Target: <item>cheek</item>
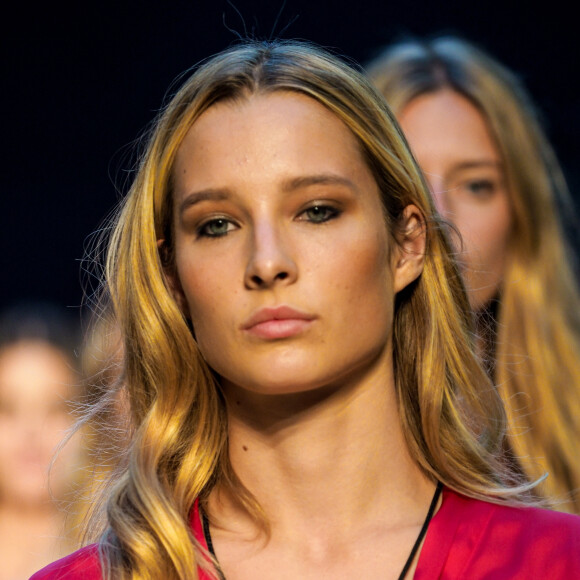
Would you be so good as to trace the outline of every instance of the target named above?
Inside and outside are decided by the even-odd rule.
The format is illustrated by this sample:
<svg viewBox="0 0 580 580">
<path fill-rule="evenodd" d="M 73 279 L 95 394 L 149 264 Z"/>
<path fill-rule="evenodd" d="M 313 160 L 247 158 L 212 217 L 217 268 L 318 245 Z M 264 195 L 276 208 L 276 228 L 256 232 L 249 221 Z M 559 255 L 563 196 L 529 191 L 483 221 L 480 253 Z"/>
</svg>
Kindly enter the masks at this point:
<svg viewBox="0 0 580 580">
<path fill-rule="evenodd" d="M 394 300 L 392 275 L 387 241 L 381 236 L 355 240 L 345 246 L 336 248 L 332 255 L 334 257 L 332 279 L 336 280 L 336 289 L 343 294 L 345 305 L 353 307 L 360 317 L 367 316 L 373 317 L 379 315 L 379 311 L 390 311 Z"/>
<path fill-rule="evenodd" d="M 457 224 L 461 233 L 469 260 L 483 262 L 483 263 L 503 258 L 506 251 L 512 227 L 512 216 L 510 207 L 507 199 L 500 199 L 492 207 L 471 211 L 465 215 L 461 223 Z"/>
<path fill-rule="evenodd" d="M 4 464 L 7 460 L 13 456 L 16 452 L 18 441 L 14 428 L 14 423 L 0 418 L 0 466 Z"/>
<path fill-rule="evenodd" d="M 383 222 L 370 220 L 363 224 L 336 238 L 326 245 L 313 270 L 313 278 L 323 292 L 322 297 L 339 312 L 338 322 L 343 324 L 342 333 L 346 325 L 348 333 L 357 336 L 366 335 L 368 329 L 372 327 L 374 333 L 378 330 L 382 335 L 387 329 L 394 300 L 392 271 L 389 252 L 390 240 Z"/>
<path fill-rule="evenodd" d="M 48 418 L 43 423 L 43 436 L 45 439 L 44 444 L 46 449 L 50 451 L 56 447 L 64 438 L 67 434 L 68 430 L 73 426 L 74 420 L 71 414 L 63 413 L 58 414 Z"/>
<path fill-rule="evenodd" d="M 181 268 L 180 279 L 188 311 L 197 341 L 202 351 L 207 350 L 206 345 L 216 342 L 225 329 L 233 325 L 233 316 L 242 306 L 240 296 L 242 292 L 239 281 L 236 281 L 231 264 L 225 264 L 219 268 L 214 267 L 216 262 L 211 263 L 197 262 L 194 268 Z"/>
<path fill-rule="evenodd" d="M 220 272 L 215 266 L 216 260 L 213 264 L 198 260 L 179 259 L 179 255 L 176 261 L 176 267 L 180 285 L 185 299 L 185 306 L 188 310 L 188 314 L 192 317 L 192 321 L 198 318 L 201 312 L 205 314 L 212 309 L 214 301 L 209 299 L 213 296 L 219 296 L 226 282 Z M 227 273 L 227 265 L 223 270 Z"/>
<path fill-rule="evenodd" d="M 507 199 L 500 199 L 494 206 L 485 208 L 478 213 L 473 212 L 464 222 L 457 224 L 461 232 L 463 240 L 463 251 L 459 257 L 465 267 L 464 272 L 466 284 L 469 290 L 469 298 L 472 308 L 479 309 L 491 299 L 497 293 L 504 276 L 509 241 L 512 229 L 512 213 Z"/>
</svg>

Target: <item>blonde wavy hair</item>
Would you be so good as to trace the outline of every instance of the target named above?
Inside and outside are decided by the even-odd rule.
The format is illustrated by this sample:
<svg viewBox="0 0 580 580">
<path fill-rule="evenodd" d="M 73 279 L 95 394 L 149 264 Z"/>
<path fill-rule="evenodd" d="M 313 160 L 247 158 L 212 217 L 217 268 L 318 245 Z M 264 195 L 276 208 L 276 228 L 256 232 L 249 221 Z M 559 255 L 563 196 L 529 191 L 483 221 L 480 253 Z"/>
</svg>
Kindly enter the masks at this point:
<svg viewBox="0 0 580 580">
<path fill-rule="evenodd" d="M 203 503 L 215 485 L 224 486 L 259 523 L 266 517 L 232 470 L 228 455 L 228 426 L 218 378 L 201 357 L 190 324 L 177 306 L 165 276 L 173 268 L 172 173 L 176 154 L 188 130 L 205 111 L 218 102 L 283 91 L 305 94 L 331 110 L 354 134 L 381 190 L 387 227 L 395 240 L 400 217 L 406 205 L 416 204 L 426 217 L 427 253 L 422 276 L 397 296 L 394 326 L 394 365 L 401 420 L 411 454 L 426 474 L 467 495 L 499 501 L 528 502 L 530 485 L 513 471 L 503 455 L 505 416 L 501 401 L 473 352 L 471 318 L 465 291 L 444 231 L 438 226 L 427 187 L 384 100 L 361 73 L 345 61 L 305 42 L 253 42 L 239 44 L 201 64 L 163 109 L 151 133 L 132 186 L 121 207 L 110 238 L 106 267 L 106 289 L 123 341 L 123 380 L 130 406 L 132 433 L 124 465 L 113 486 L 107 488 L 106 527 L 100 542 L 101 557 L 109 577 L 123 579 L 196 579 L 198 566 L 211 570 L 211 559 L 194 538 L 188 520 L 196 498 Z"/>
<path fill-rule="evenodd" d="M 580 435 L 580 296 L 559 214 L 561 210 L 574 214 L 563 174 L 553 151 L 544 134 L 537 114 L 519 79 L 480 48 L 452 34 L 425 40 L 406 40 L 392 45 L 366 67 L 368 76 L 385 97 L 395 114 L 416 97 L 449 88 L 469 99 L 485 118 L 502 158 L 509 191 L 514 223 L 509 243 L 506 269 L 501 286 L 495 325 L 493 376 L 507 409 L 510 445 L 526 473 L 533 479 L 549 474 L 540 489 L 558 509 L 580 513 L 580 455 L 577 448 Z"/>
</svg>

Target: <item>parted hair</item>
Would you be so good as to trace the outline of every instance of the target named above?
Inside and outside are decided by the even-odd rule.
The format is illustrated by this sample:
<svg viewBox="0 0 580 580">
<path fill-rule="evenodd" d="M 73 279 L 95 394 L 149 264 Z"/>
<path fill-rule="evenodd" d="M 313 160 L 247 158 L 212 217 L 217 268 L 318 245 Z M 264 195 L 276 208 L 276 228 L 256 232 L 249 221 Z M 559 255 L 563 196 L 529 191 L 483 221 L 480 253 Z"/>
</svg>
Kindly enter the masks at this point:
<svg viewBox="0 0 580 580">
<path fill-rule="evenodd" d="M 395 114 L 416 97 L 450 88 L 467 98 L 483 115 L 500 153 L 507 182 L 513 216 L 513 229 L 509 241 L 506 270 L 500 290 L 493 343 L 493 376 L 507 408 L 510 445 L 525 471 L 533 479 L 549 473 L 540 488 L 558 509 L 580 513 L 580 457 L 577 443 L 580 436 L 580 297 L 574 265 L 562 223 L 562 211 L 574 215 L 571 199 L 557 158 L 544 133 L 538 113 L 518 76 L 474 44 L 454 35 L 443 35 L 424 40 L 406 39 L 392 45 L 365 67 L 368 76 L 385 97 Z"/>
<path fill-rule="evenodd" d="M 209 557 L 192 535 L 188 519 L 196 499 L 203 503 L 215 485 L 224 486 L 259 523 L 267 517 L 233 471 L 228 458 L 228 424 L 218 378 L 201 357 L 190 322 L 177 305 L 165 276 L 174 267 L 172 175 L 175 156 L 188 130 L 213 104 L 281 91 L 304 94 L 331 110 L 353 133 L 380 189 L 386 225 L 394 240 L 401 240 L 400 217 L 406 205 L 415 204 L 424 214 L 427 246 L 424 269 L 419 279 L 396 296 L 394 323 L 394 371 L 402 425 L 411 454 L 427 476 L 465 494 L 495 501 L 529 502 L 529 484 L 512 471 L 504 456 L 505 414 L 500 398 L 474 354 L 470 311 L 464 287 L 443 228 L 438 224 L 426 185 L 383 98 L 356 67 L 344 59 L 304 42 L 286 41 L 248 41 L 233 46 L 197 67 L 160 113 L 146 144 L 132 185 L 119 210 L 110 237 L 105 270 L 105 293 L 122 338 L 122 375 L 130 409 L 132 431 L 123 468 L 106 492 L 106 518 L 100 542 L 101 558 L 110 577 L 122 579 L 197 578 L 197 566 L 211 569 Z"/>
</svg>

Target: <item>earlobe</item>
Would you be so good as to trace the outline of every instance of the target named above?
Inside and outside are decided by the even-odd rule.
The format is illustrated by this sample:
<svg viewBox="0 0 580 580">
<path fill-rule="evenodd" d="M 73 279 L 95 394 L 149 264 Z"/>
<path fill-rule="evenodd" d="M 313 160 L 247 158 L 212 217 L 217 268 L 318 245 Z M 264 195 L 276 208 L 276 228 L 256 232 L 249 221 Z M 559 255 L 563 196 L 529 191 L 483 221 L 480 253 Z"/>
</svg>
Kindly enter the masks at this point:
<svg viewBox="0 0 580 580">
<path fill-rule="evenodd" d="M 423 270 L 426 242 L 426 227 L 424 215 L 415 205 L 408 205 L 404 210 L 401 217 L 400 232 L 397 236 L 397 247 L 394 253 L 394 289 L 396 293 L 402 290 L 419 277 Z"/>
<path fill-rule="evenodd" d="M 157 240 L 157 245 L 163 269 L 164 278 L 168 289 L 175 301 L 178 307 L 186 318 L 189 318 L 189 311 L 187 303 L 177 271 L 174 264 L 170 263 L 167 257 L 167 250 L 164 239 Z"/>
</svg>

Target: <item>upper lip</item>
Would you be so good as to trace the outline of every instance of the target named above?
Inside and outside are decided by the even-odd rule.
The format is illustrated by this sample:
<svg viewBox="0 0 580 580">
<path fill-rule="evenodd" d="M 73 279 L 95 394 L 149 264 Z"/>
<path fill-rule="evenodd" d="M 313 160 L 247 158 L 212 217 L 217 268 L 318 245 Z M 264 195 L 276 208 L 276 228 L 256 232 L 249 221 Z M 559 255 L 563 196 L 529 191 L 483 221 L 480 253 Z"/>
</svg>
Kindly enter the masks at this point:
<svg viewBox="0 0 580 580">
<path fill-rule="evenodd" d="M 273 320 L 286 320 L 290 319 L 309 320 L 313 320 L 315 316 L 288 306 L 280 306 L 278 307 L 267 307 L 257 310 L 246 319 L 242 325 L 242 330 L 247 330 L 261 323 Z"/>
</svg>

